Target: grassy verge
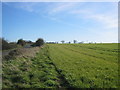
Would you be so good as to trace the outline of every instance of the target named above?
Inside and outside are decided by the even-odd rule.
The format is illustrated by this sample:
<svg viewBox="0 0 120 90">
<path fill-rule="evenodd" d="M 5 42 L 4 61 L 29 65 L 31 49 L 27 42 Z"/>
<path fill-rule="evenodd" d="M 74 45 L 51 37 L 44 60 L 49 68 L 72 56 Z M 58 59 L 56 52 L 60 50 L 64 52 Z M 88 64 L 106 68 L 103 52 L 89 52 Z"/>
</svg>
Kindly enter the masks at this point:
<svg viewBox="0 0 120 90">
<path fill-rule="evenodd" d="M 52 62 L 49 58 L 47 54 L 48 50 L 47 48 L 49 47 L 45 46 L 44 47 L 43 49 L 42 47 L 39 53 L 37 53 L 36 57 L 32 58 L 33 59 L 22 57 L 11 60 L 5 61 L 3 63 L 3 88 L 46 88 L 61 87 L 60 82 L 61 84 L 61 80 L 59 78 L 59 74 L 57 73 L 55 68 Z"/>
</svg>

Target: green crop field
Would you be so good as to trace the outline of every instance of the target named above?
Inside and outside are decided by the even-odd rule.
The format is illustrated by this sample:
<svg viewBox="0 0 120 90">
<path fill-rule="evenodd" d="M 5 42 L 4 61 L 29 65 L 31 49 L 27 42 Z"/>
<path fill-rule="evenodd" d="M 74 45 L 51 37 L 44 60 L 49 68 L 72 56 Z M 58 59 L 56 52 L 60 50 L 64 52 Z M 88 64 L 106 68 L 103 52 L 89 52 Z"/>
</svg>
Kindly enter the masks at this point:
<svg viewBox="0 0 120 90">
<path fill-rule="evenodd" d="M 118 86 L 118 44 L 110 43 L 112 44 L 47 44 L 42 47 L 33 59 L 23 57 L 10 60 L 3 61 L 3 88 L 17 88 L 15 87 L 22 88 L 54 88 L 52 87 L 59 88 L 109 88 L 117 88 Z"/>
</svg>

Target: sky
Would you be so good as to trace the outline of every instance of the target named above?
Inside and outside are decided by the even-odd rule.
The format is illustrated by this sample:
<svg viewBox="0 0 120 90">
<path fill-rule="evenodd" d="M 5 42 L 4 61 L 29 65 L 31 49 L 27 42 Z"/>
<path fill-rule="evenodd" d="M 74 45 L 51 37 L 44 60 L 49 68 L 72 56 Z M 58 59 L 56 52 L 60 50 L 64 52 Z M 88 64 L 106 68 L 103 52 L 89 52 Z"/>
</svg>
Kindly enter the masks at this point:
<svg viewBox="0 0 120 90">
<path fill-rule="evenodd" d="M 2 5 L 2 37 L 3 37 L 9 41 L 16 41 L 21 38 L 25 40 L 30 40 L 35 41 L 39 38 L 43 38 L 46 41 L 55 41 L 60 42 L 61 40 L 65 40 L 66 42 L 75 40 L 80 41 L 91 42 L 98 42 L 109 43 L 118 42 L 118 3 L 116 2 L 3 2 Z"/>
</svg>

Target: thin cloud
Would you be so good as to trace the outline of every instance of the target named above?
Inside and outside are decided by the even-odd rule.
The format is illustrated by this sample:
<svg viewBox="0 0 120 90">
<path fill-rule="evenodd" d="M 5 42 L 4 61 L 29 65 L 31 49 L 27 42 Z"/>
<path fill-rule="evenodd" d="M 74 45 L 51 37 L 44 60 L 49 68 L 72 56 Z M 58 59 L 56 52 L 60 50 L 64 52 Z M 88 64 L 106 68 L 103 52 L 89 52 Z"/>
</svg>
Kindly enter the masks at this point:
<svg viewBox="0 0 120 90">
<path fill-rule="evenodd" d="M 70 3 L 44 3 L 42 4 L 46 6 L 42 11 L 41 8 L 41 4 L 34 2 L 36 3 L 29 3 L 25 2 L 23 3 L 17 3 L 12 5 L 16 8 L 20 8 L 29 12 L 31 12 L 44 15 L 50 18 L 52 18 L 50 19 L 56 21 L 61 22 L 65 22 L 62 20 L 58 19 L 56 15 L 57 13 L 61 14 L 62 12 L 67 13 L 65 12 L 69 12 L 69 14 L 80 15 L 82 14 L 83 15 L 82 17 L 87 19 L 91 19 L 102 24 L 106 29 L 110 29 L 117 28 L 118 26 L 118 20 L 117 16 L 114 16 L 114 14 L 110 13 L 110 15 L 106 13 L 100 13 L 100 14 L 96 12 L 95 12 L 91 9 L 93 9 L 93 7 L 89 9 L 85 9 L 83 8 L 78 10 L 78 9 L 75 8 L 80 7 L 80 5 L 85 4 L 83 3 L 76 3 L 78 2 Z M 11 3 L 4 3 L 7 5 L 12 6 Z"/>
<path fill-rule="evenodd" d="M 98 34 L 98 40 L 111 41 L 113 41 L 117 39 L 117 36 L 118 32 L 117 34 L 118 22 L 117 13 L 113 13 L 113 12 L 116 8 L 112 11 L 113 10 L 109 10 L 103 13 L 99 12 L 99 8 L 95 6 L 94 6 L 90 8 L 86 8 L 84 7 L 84 3 L 48 3 L 48 2 L 40 4 L 41 3 L 31 3 L 23 2 L 25 3 L 14 4 L 15 9 L 16 8 L 19 8 L 25 10 L 29 12 L 35 13 L 44 17 L 45 18 L 47 18 L 55 22 L 64 24 L 68 26 L 77 27 L 78 29 L 83 30 L 90 30 L 88 31 L 93 33 L 92 34 L 97 36 Z M 62 18 L 62 14 L 66 14 L 66 13 L 71 16 L 76 18 L 76 16 L 79 21 L 79 17 L 86 21 L 88 20 L 93 21 L 97 24 L 100 24 L 98 25 L 102 27 L 93 28 L 92 26 L 88 28 L 86 23 L 86 27 L 85 27 L 78 25 L 74 25 L 74 22 L 69 22 L 65 21 L 63 17 Z M 110 6 L 113 7 L 117 7 L 115 6 Z M 83 28 L 83 29 L 79 29 L 81 28 Z M 42 10 L 41 8 L 42 6 Z M 60 19 L 59 17 L 60 15 Z M 107 40 L 104 40 L 105 39 Z"/>
<path fill-rule="evenodd" d="M 51 5 L 52 7 L 48 10 L 48 14 L 51 14 L 49 15 L 59 13 L 63 11 L 67 11 L 75 7 L 76 7 L 76 6 L 78 3 L 56 3 L 55 5 L 53 4 Z M 81 3 L 79 3 L 79 4 L 80 4 Z M 52 5 L 53 5 L 54 6 L 52 6 Z"/>
<path fill-rule="evenodd" d="M 95 14 L 97 15 L 93 14 L 91 15 L 89 15 L 88 18 L 91 18 L 96 21 L 101 23 L 102 24 L 103 24 L 106 29 L 114 29 L 115 27 L 115 30 L 118 26 L 118 21 L 116 17 L 111 17 L 107 15 L 101 14 Z"/>
<path fill-rule="evenodd" d="M 36 6 L 36 3 L 22 3 L 17 6 L 15 7 L 20 8 L 26 10 L 30 12 L 34 12 L 34 6 Z"/>
<path fill-rule="evenodd" d="M 99 22 L 102 26 L 103 24 L 105 28 L 108 29 L 114 29 L 115 27 L 115 30 L 118 26 L 118 22 L 117 13 L 114 15 L 115 14 L 110 14 L 110 15 L 106 13 L 99 14 L 96 12 L 91 11 L 93 10 L 74 10 L 76 11 L 71 11 L 71 13 L 77 15 L 77 16 L 80 15 L 84 15 L 82 16 L 86 19 L 90 19 L 96 21 L 94 22 Z"/>
</svg>

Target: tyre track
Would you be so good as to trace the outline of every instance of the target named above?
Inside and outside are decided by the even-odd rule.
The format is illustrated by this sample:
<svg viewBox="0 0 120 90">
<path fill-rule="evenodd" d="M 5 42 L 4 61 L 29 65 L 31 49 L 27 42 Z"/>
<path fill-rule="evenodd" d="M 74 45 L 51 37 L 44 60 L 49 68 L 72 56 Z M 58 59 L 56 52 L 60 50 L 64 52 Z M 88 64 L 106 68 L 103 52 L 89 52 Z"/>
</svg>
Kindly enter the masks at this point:
<svg viewBox="0 0 120 90">
<path fill-rule="evenodd" d="M 102 57 L 97 57 L 99 56 L 92 55 L 78 51 L 74 50 L 70 48 L 68 48 L 64 46 L 63 46 L 65 49 L 78 53 L 92 57 L 100 59 L 105 61 L 106 59 Z M 111 61 L 111 62 L 116 64 L 116 63 Z"/>
<path fill-rule="evenodd" d="M 58 78 L 59 80 L 58 81 L 60 84 L 59 88 L 72 88 L 69 82 L 67 81 L 62 73 L 62 70 L 58 69 L 55 64 L 54 64 L 52 59 L 50 58 L 49 54 L 49 50 L 48 50 L 47 49 L 47 54 L 46 55 L 49 60 L 52 61 L 51 64 L 52 65 L 53 65 L 55 69 L 58 74 Z M 49 49 L 49 46 L 48 48 Z"/>
</svg>

